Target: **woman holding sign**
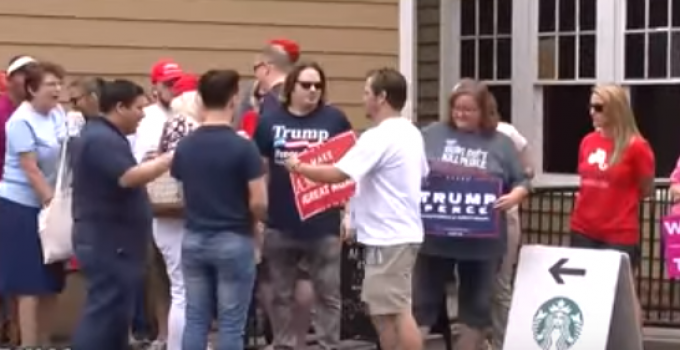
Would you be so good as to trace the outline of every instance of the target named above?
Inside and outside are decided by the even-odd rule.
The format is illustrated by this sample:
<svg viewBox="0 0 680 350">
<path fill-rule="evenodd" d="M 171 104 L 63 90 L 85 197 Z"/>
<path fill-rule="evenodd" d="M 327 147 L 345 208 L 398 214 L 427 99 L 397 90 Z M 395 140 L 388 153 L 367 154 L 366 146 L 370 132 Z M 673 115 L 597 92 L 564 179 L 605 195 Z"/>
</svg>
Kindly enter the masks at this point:
<svg viewBox="0 0 680 350">
<path fill-rule="evenodd" d="M 423 131 L 427 155 L 431 165 L 431 172 L 423 187 L 424 198 L 420 208 L 426 235 L 414 271 L 414 314 L 422 331 L 428 331 L 437 318 L 448 278 L 457 268 L 459 279 L 459 319 L 462 326 L 455 349 L 476 350 L 484 341 L 484 333 L 492 324 L 491 318 L 492 300 L 498 269 L 506 252 L 507 238 L 506 212 L 516 206 L 529 194 L 529 181 L 519 154 L 511 139 L 497 130 L 498 116 L 493 105 L 493 97 L 485 84 L 471 81 L 456 88 L 450 98 L 450 116 L 448 121 L 431 125 Z"/>
<path fill-rule="evenodd" d="M 639 229 L 638 217 L 640 201 L 652 192 L 655 167 L 654 156 L 650 146 L 639 132 L 626 92 L 614 84 L 594 87 L 590 102 L 590 112 L 595 130 L 584 137 L 579 148 L 578 172 L 581 179 L 580 187 L 571 219 L 571 246 L 581 248 L 617 250 L 629 255 L 634 269 L 639 265 Z"/>
</svg>

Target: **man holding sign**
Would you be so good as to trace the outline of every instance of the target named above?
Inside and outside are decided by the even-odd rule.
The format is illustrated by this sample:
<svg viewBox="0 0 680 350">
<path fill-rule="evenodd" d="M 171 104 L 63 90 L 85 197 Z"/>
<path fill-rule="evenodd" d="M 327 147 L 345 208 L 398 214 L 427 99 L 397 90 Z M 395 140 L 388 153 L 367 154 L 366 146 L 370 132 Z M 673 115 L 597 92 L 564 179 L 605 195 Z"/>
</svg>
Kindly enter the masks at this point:
<svg viewBox="0 0 680 350">
<path fill-rule="evenodd" d="M 450 100 L 450 113 L 445 121 L 431 125 L 423 131 L 427 156 L 431 163 L 431 173 L 424 185 L 421 207 L 425 238 L 414 270 L 414 313 L 421 329 L 426 332 L 433 326 L 441 309 L 446 283 L 457 269 L 459 280 L 458 307 L 461 330 L 455 348 L 462 350 L 476 350 L 483 344 L 485 332 L 491 325 L 492 300 L 498 270 L 506 252 L 507 236 L 506 212 L 520 203 L 528 194 L 529 181 L 518 152 L 509 137 L 497 131 L 498 117 L 492 103 L 492 96 L 484 84 L 470 81 L 453 91 Z"/>
<path fill-rule="evenodd" d="M 362 300 L 367 304 L 371 318 L 379 334 L 381 348 L 387 350 L 422 350 L 422 340 L 411 311 L 411 273 L 423 234 L 420 212 L 421 182 L 429 171 L 424 151 L 423 139 L 417 128 L 407 119 L 399 116 L 407 98 L 407 83 L 404 77 L 394 69 L 384 68 L 369 74 L 364 90 L 364 97 L 367 113 L 374 126 L 363 133 L 357 143 L 334 165 L 321 165 L 302 162 L 294 156 L 285 161 L 289 169 L 315 182 L 337 184 L 342 183 L 350 179 L 357 183 L 357 192 L 352 201 L 352 211 L 359 242 L 366 246 L 365 273 L 362 289 Z"/>
<path fill-rule="evenodd" d="M 274 339 L 273 344 L 275 350 L 300 347 L 295 325 L 302 315 L 294 310 L 294 292 L 297 280 L 311 279 L 317 300 L 315 331 L 320 335 L 319 344 L 324 350 L 337 348 L 340 336 L 341 298 L 340 291 L 340 270 L 342 245 L 339 238 L 341 206 L 318 208 L 300 215 L 297 196 L 313 184 L 292 184 L 290 175 L 283 165 L 286 158 L 316 147 L 352 129 L 345 115 L 338 109 L 325 103 L 326 78 L 322 69 L 314 63 L 296 65 L 283 82 L 282 103 L 278 108 L 263 112 L 254 137 L 263 157 L 268 161 L 269 169 L 268 191 L 270 202 L 263 256 L 266 260 L 273 291 L 272 315 Z M 315 195 L 313 191 L 305 203 L 311 202 Z"/>
</svg>

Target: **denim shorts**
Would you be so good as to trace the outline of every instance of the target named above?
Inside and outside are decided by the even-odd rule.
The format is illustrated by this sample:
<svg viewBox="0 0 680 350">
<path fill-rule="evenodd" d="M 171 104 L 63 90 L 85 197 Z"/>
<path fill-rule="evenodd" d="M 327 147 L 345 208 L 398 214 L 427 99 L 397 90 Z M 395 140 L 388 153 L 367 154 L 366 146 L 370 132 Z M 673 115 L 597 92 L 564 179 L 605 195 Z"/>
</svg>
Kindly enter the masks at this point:
<svg viewBox="0 0 680 350">
<path fill-rule="evenodd" d="M 413 299 L 413 312 L 419 327 L 432 327 L 446 306 L 446 286 L 448 282 L 454 281 L 454 272 L 458 271 L 458 322 L 471 328 L 483 330 L 491 326 L 492 301 L 500 260 L 464 260 L 421 254 L 417 256 L 414 272 Z"/>
</svg>

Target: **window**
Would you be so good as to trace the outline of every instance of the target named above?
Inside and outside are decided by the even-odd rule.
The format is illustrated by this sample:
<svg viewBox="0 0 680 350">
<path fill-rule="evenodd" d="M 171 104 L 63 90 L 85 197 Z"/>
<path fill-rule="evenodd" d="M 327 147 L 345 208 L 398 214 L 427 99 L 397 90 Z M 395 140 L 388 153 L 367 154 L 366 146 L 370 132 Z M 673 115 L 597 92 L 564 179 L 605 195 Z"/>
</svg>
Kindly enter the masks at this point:
<svg viewBox="0 0 680 350">
<path fill-rule="evenodd" d="M 631 102 L 641 133 L 650 142 L 656 158 L 656 174 L 660 177 L 667 177 L 673 169 L 680 152 L 680 144 L 677 140 L 677 131 L 680 126 L 680 105 L 677 100 L 680 95 L 680 3 L 676 0 L 625 0 L 627 10 L 625 29 L 624 81 L 629 86 Z"/>
<path fill-rule="evenodd" d="M 680 152 L 680 142 L 678 142 L 677 132 L 680 128 L 680 104 L 676 101 L 680 95 L 680 85 L 637 85 L 630 88 L 631 101 L 640 131 L 645 138 L 649 141 L 654 152 L 656 160 L 656 174 L 660 177 L 668 177 L 674 168 Z"/>
<path fill-rule="evenodd" d="M 592 89 L 596 76 L 596 1 L 588 0 L 539 0 L 538 57 L 537 74 L 542 96 L 543 136 L 543 170 L 550 173 L 573 173 L 577 172 L 578 150 L 582 137 L 593 129 L 588 107 Z"/>
<path fill-rule="evenodd" d="M 497 101 L 498 109 L 500 116 L 503 121 L 510 122 L 512 97 L 511 92 L 511 86 L 506 84 L 501 84 L 497 85 L 490 85 L 489 88 L 490 91 L 494 96 Z"/>
<path fill-rule="evenodd" d="M 639 80 L 668 79 L 680 78 L 680 2 L 672 0 L 626 0 L 627 9 L 625 37 L 625 79 L 630 81 Z"/>
<path fill-rule="evenodd" d="M 568 174 L 577 172 L 578 154 L 581 139 L 588 133 L 593 130 L 592 123 L 589 113 L 589 103 L 593 85 L 587 85 L 556 85 L 543 87 L 543 114 L 544 118 L 543 131 L 543 167 L 546 172 Z"/>
<path fill-rule="evenodd" d="M 504 0 L 461 0 L 460 5 L 460 76 L 486 81 L 491 87 L 492 92 L 498 101 L 499 109 L 504 120 L 511 121 L 511 93 L 510 80 L 512 76 L 512 41 L 511 37 L 512 21 L 512 1 Z"/>
<path fill-rule="evenodd" d="M 591 79 L 595 78 L 596 54 L 596 0 L 540 0 L 539 5 L 538 74 L 539 80 L 552 81 Z"/>
</svg>

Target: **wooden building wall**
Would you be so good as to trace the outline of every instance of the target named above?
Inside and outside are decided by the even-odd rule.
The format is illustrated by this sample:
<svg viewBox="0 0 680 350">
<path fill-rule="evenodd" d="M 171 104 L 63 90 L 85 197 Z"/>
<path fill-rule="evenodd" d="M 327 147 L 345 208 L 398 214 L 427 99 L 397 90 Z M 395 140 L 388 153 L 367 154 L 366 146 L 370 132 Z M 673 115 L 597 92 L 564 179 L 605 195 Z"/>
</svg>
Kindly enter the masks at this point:
<svg viewBox="0 0 680 350">
<path fill-rule="evenodd" d="M 373 68 L 398 65 L 398 0 L 96 0 L 2 0 L 0 4 L 0 67 L 14 55 L 27 54 L 63 64 L 72 76 L 126 77 L 148 85 L 148 70 L 157 59 L 168 57 L 176 60 L 187 69 L 198 72 L 211 68 L 235 68 L 245 75 L 251 75 L 254 55 L 268 39 L 283 37 L 298 41 L 305 57 L 322 63 L 330 77 L 330 100 L 344 109 L 358 128 L 365 127 L 365 121 L 361 100 L 365 72 Z"/>
</svg>

